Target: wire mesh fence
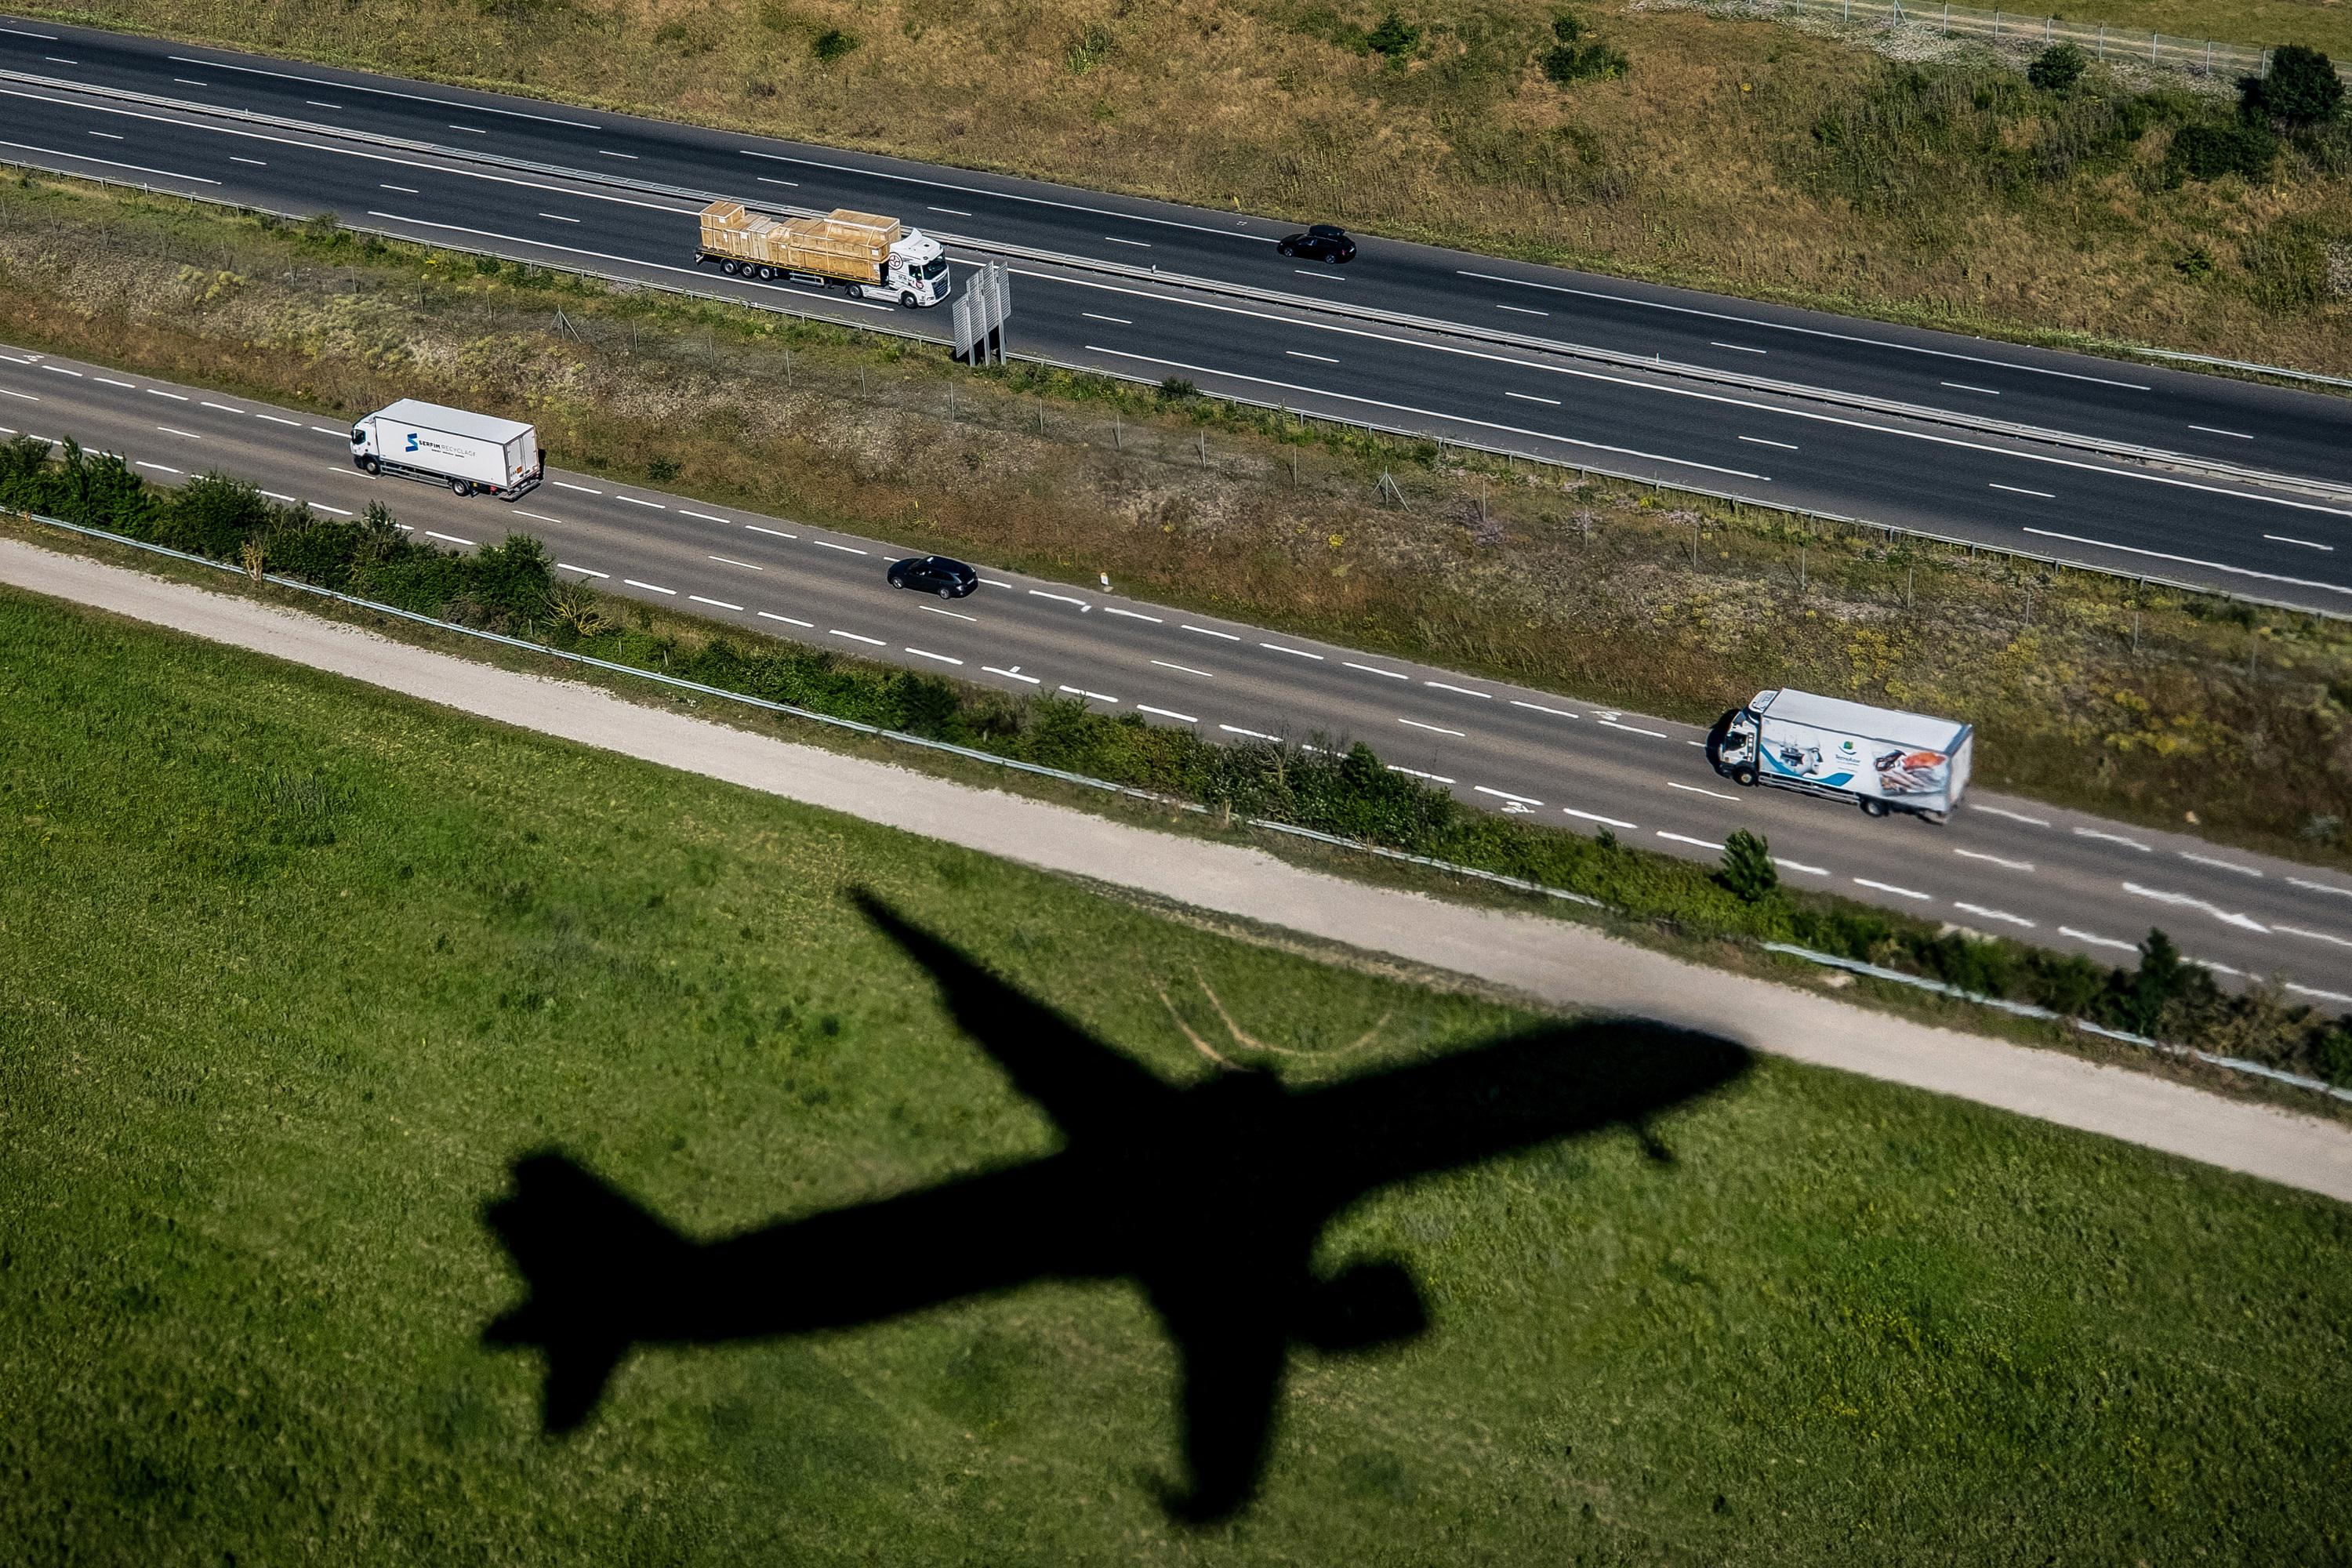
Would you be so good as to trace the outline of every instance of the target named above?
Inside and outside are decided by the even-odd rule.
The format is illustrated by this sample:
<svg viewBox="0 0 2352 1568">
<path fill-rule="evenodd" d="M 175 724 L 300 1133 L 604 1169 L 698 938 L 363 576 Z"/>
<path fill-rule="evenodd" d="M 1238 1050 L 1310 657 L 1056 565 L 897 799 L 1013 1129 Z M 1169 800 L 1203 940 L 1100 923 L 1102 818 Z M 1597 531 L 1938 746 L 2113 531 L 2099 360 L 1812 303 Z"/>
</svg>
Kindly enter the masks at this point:
<svg viewBox="0 0 2352 1568">
<path fill-rule="evenodd" d="M 2272 50 L 2264 47 L 2027 13 L 1924 0 L 1758 0 L 1756 8 L 1767 15 L 1821 21 L 1910 26 L 1945 37 L 1970 37 L 2035 48 L 2070 42 L 2098 62 L 2138 65 L 2223 80 L 2268 74 Z M 2352 63 L 2338 65 L 2338 73 L 2352 83 Z"/>
</svg>

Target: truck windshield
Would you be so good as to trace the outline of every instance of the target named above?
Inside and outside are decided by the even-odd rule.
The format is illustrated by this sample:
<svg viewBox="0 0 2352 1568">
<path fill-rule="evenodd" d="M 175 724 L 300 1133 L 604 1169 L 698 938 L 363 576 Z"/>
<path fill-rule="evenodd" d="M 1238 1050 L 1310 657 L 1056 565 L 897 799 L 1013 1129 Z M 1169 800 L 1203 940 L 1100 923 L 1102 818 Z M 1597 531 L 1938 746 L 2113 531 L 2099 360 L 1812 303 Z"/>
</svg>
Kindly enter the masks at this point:
<svg viewBox="0 0 2352 1568">
<path fill-rule="evenodd" d="M 919 275 L 925 279 L 934 279 L 945 275 L 948 269 L 948 264 L 943 257 L 932 258 L 919 269 Z"/>
</svg>

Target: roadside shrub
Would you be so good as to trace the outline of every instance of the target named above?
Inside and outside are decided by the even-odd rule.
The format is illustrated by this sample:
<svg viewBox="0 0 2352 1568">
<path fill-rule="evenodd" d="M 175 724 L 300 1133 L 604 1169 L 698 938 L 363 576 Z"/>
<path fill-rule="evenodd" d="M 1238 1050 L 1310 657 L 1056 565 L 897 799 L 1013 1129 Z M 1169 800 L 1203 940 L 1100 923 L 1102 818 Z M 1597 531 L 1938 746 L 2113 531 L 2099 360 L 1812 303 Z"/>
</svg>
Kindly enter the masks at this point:
<svg viewBox="0 0 2352 1568">
<path fill-rule="evenodd" d="M 496 626 L 527 627 L 548 615 L 553 563 L 537 540 L 519 534 L 465 557 L 409 540 L 379 501 L 355 522 L 322 517 L 305 507 L 274 503 L 250 483 L 215 472 L 198 475 L 173 490 L 158 490 L 112 455 L 91 456 L 71 441 L 55 455 L 46 442 L 20 437 L 0 446 L 0 505 L 100 528 L 251 570 L 257 563 L 279 574 L 445 618 Z"/>
<path fill-rule="evenodd" d="M 1777 868 L 1770 854 L 1767 838 L 1744 829 L 1733 832 L 1727 839 L 1718 878 L 1726 888 L 1744 901 L 1756 904 L 1771 895 L 1779 886 Z"/>
<path fill-rule="evenodd" d="M 820 64 L 830 64 L 853 52 L 860 44 L 855 35 L 839 28 L 828 28 L 816 35 L 811 44 L 811 54 Z"/>
<path fill-rule="evenodd" d="M 2266 119 L 2294 129 L 2322 124 L 2336 119 L 2343 109 L 2347 90 L 2328 55 L 2303 45 L 2284 45 L 2273 50 L 2269 75 L 2245 77 L 2239 81 L 2242 110 L 2250 119 Z"/>
<path fill-rule="evenodd" d="M 2081 80 L 2088 67 L 2088 58 L 2079 47 L 2070 42 L 2061 42 L 2045 48 L 2030 63 L 2027 73 L 2029 81 L 2035 89 L 2059 95 L 2069 93 Z"/>
<path fill-rule="evenodd" d="M 2176 184 L 2181 178 L 2208 181 L 2233 172 L 2252 182 L 2266 175 L 2277 153 L 2277 140 L 2265 125 L 2251 121 L 2221 124 L 2200 123 L 2187 125 L 2176 132 L 2165 157 L 2167 176 Z"/>
<path fill-rule="evenodd" d="M 271 520 L 272 504 L 252 484 L 213 472 L 193 478 L 173 495 L 152 535 L 157 543 L 220 560 L 235 559 L 244 540 L 268 531 Z"/>
<path fill-rule="evenodd" d="M 1542 56 L 1541 68 L 1548 79 L 1561 87 L 1581 79 L 1612 79 L 1625 75 L 1630 62 L 1621 51 L 1600 40 L 1587 37 L 1582 23 L 1571 13 L 1563 10 L 1553 15 L 1551 28 L 1555 42 Z"/>
<path fill-rule="evenodd" d="M 1402 66 L 1418 47 L 1424 34 L 1421 27 L 1404 21 L 1396 10 L 1391 9 L 1365 37 L 1365 46 L 1371 52 L 1381 55 L 1392 66 Z"/>
<path fill-rule="evenodd" d="M 682 465 L 677 459 L 666 456 L 656 456 L 647 462 L 647 472 L 650 479 L 656 483 L 667 483 L 676 479 L 682 470 Z"/>
</svg>

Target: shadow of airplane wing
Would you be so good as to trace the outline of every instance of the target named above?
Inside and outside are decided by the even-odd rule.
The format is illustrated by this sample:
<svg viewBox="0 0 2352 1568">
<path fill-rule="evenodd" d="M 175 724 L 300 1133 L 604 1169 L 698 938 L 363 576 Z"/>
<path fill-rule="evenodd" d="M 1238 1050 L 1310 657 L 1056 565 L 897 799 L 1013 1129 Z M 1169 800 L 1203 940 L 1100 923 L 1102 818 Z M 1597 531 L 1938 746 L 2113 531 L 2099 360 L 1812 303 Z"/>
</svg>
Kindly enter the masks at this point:
<svg viewBox="0 0 2352 1568">
<path fill-rule="evenodd" d="M 1338 1203 L 1386 1184 L 1482 1160 L 1555 1139 L 1620 1126 L 1631 1128 L 1652 1148 L 1647 1119 L 1719 1089 L 1745 1074 L 1753 1060 L 1746 1047 L 1722 1038 L 1641 1020 L 1615 1019 L 1539 1029 L 1439 1059 L 1349 1080 L 1306 1094 L 1293 1106 L 1301 1151 L 1313 1151 L 1299 1165 L 1316 1171 Z"/>
<path fill-rule="evenodd" d="M 1034 999 L 993 976 L 954 947 L 904 919 L 888 905 L 860 888 L 851 893 L 861 910 L 930 973 L 960 1026 L 991 1054 L 1021 1093 L 1043 1108 L 1068 1133 L 1104 1131 L 1123 1121 L 1164 1115 L 1179 1091 Z"/>
</svg>

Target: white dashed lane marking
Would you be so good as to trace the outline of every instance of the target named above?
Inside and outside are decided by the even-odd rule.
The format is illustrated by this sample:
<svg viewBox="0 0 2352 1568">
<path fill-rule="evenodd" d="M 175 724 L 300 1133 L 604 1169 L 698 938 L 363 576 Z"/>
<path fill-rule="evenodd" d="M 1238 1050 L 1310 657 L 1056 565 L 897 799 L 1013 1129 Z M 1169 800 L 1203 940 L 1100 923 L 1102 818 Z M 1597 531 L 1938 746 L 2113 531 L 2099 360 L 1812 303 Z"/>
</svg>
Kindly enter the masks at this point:
<svg viewBox="0 0 2352 1568">
<path fill-rule="evenodd" d="M 2011 869 L 2027 873 L 2032 873 L 2036 868 L 2032 862 L 2013 859 L 1988 853 L 1956 847 L 1953 852 L 1958 857 L 1996 865 Z"/>
<path fill-rule="evenodd" d="M 2012 924 L 2027 929 L 2036 929 L 2037 922 L 2011 913 L 1971 903 L 1954 901 L 1954 909 L 1986 919 Z"/>
</svg>

